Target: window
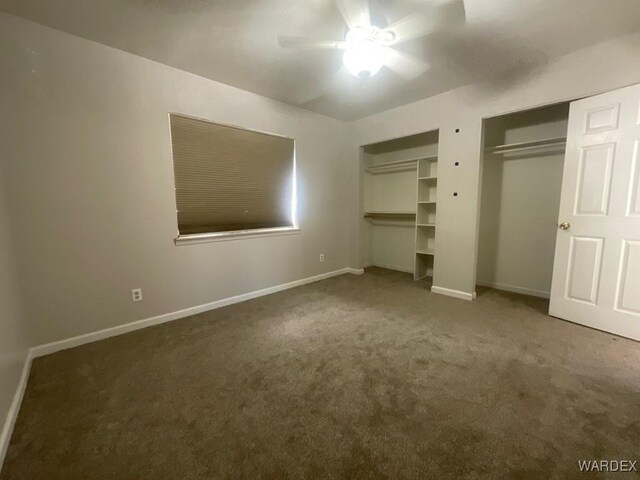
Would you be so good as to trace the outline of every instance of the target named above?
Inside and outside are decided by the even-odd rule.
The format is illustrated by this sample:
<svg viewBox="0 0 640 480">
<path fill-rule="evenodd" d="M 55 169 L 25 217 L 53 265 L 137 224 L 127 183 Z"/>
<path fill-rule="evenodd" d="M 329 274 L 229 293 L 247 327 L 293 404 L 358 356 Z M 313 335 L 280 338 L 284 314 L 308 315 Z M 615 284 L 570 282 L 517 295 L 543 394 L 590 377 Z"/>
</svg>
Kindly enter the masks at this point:
<svg viewBox="0 0 640 480">
<path fill-rule="evenodd" d="M 177 241 L 193 239 L 211 239 L 263 233 L 284 232 L 297 230 L 295 215 L 295 147 L 293 139 L 205 121 L 171 113 L 170 118 L 179 237 Z"/>
</svg>

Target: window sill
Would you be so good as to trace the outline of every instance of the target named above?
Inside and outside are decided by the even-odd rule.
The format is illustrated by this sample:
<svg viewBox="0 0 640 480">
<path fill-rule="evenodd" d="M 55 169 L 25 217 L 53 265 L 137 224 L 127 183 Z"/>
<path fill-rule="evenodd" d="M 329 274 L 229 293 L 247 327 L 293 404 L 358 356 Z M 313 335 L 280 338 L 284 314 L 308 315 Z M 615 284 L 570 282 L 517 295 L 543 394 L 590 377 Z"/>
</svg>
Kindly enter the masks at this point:
<svg viewBox="0 0 640 480">
<path fill-rule="evenodd" d="M 245 230 L 226 232 L 210 233 L 183 235 L 178 236 L 175 240 L 175 244 L 178 246 L 214 242 L 265 237 L 298 234 L 302 230 L 298 227 L 284 227 L 282 228 L 273 228 Z"/>
</svg>

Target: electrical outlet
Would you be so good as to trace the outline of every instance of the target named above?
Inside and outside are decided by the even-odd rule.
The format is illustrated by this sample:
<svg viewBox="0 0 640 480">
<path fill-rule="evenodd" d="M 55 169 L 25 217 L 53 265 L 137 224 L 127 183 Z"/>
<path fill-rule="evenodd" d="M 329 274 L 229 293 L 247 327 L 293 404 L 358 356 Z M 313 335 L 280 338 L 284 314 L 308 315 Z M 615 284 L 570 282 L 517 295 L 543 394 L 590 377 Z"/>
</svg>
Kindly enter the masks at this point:
<svg viewBox="0 0 640 480">
<path fill-rule="evenodd" d="M 319 259 L 319 260 L 322 264 L 325 260 L 325 254 L 320 254 Z"/>
<path fill-rule="evenodd" d="M 140 288 L 135 288 L 137 289 L 132 289 L 131 293 L 132 295 L 132 301 L 134 302 L 138 302 L 142 301 L 142 289 Z"/>
</svg>

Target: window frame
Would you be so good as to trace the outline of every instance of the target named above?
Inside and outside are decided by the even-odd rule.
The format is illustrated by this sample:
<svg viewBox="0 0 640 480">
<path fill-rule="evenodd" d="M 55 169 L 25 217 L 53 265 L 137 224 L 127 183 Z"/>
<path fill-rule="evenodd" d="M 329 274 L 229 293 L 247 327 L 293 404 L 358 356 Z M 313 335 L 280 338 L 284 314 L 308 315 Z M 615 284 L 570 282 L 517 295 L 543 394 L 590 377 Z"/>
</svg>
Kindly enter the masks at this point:
<svg viewBox="0 0 640 480">
<path fill-rule="evenodd" d="M 233 124 L 221 122 L 216 122 L 206 118 L 175 112 L 169 112 L 167 116 L 169 136 L 169 147 L 172 169 L 172 177 L 174 188 L 175 222 L 177 233 L 174 242 L 176 246 L 222 241 L 290 235 L 300 233 L 301 229 L 298 222 L 297 205 L 297 142 L 295 138 L 281 134 L 256 129 L 248 128 Z M 176 178 L 175 173 L 171 124 L 171 115 L 179 116 L 190 119 L 206 122 L 225 127 L 233 128 L 249 132 L 277 137 L 293 141 L 293 165 L 291 203 L 292 226 L 264 228 L 189 234 L 180 234 L 178 223 L 178 211 L 177 198 L 175 192 Z"/>
</svg>

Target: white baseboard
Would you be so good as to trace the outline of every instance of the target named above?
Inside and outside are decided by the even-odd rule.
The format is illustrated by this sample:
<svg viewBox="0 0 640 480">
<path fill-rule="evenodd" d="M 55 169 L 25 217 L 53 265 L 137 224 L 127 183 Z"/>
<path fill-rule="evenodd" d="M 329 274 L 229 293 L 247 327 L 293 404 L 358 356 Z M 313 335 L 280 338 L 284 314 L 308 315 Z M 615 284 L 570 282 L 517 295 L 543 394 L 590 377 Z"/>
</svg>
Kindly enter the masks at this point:
<svg viewBox="0 0 640 480">
<path fill-rule="evenodd" d="M 470 293 L 452 289 L 444 288 L 445 287 L 432 286 L 431 291 L 435 293 L 456 298 L 470 301 L 476 298 L 476 292 Z"/>
<path fill-rule="evenodd" d="M 400 266 L 397 266 L 385 264 L 376 263 L 371 265 L 371 266 L 375 266 L 381 268 L 412 274 L 414 273 L 414 269 L 412 268 L 408 268 Z"/>
<path fill-rule="evenodd" d="M 365 265 L 364 264 L 364 268 L 372 267 L 377 267 L 407 273 L 411 273 L 411 274 L 415 273 L 413 268 L 409 268 L 391 265 L 376 263 L 370 263 Z"/>
<path fill-rule="evenodd" d="M 32 352 L 29 350 L 25 359 L 18 386 L 17 387 L 4 424 L 0 437 L 0 470 L 2 469 L 11 438 L 26 388 L 32 363 Z"/>
<path fill-rule="evenodd" d="M 356 274 L 361 274 L 362 270 L 350 268 L 344 268 L 338 270 L 251 292 L 223 299 L 209 303 L 137 321 L 73 337 L 63 340 L 34 347 L 30 350 L 33 359 L 67 349 L 149 327 L 172 321 L 204 312 L 274 293 L 347 273 Z"/>
<path fill-rule="evenodd" d="M 476 285 L 517 293 L 532 296 L 549 299 L 550 297 L 550 292 L 546 291 L 537 290 L 528 288 L 493 282 L 476 281 Z"/>
<path fill-rule="evenodd" d="M 364 268 L 347 268 L 348 273 L 354 274 L 356 275 L 360 275 L 364 274 Z"/>
</svg>

